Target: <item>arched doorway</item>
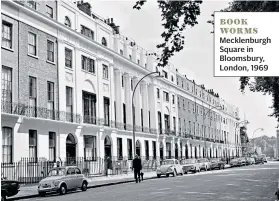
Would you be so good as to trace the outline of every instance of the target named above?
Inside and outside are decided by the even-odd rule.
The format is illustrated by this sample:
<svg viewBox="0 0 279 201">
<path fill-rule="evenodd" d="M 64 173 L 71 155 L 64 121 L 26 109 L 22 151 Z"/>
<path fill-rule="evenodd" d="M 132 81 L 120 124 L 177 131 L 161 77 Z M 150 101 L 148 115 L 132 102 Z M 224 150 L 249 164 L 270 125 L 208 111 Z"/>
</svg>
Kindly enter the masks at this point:
<svg viewBox="0 0 279 201">
<path fill-rule="evenodd" d="M 106 136 L 104 142 L 104 149 L 105 157 L 110 157 L 111 158 L 112 153 L 111 155 L 112 146 L 111 148 L 112 145 L 111 140 L 109 136 Z"/>
<path fill-rule="evenodd" d="M 163 159 L 164 154 L 163 153 L 164 151 L 163 144 L 164 143 L 160 142 L 160 159 Z"/>
<path fill-rule="evenodd" d="M 178 159 L 178 145 L 179 144 L 175 143 L 175 159 Z"/>
<path fill-rule="evenodd" d="M 139 157 L 140 156 L 142 155 L 140 154 L 141 152 L 141 145 L 139 140 L 137 140 L 136 143 L 136 153 Z"/>
<path fill-rule="evenodd" d="M 74 136 L 70 132 L 70 135 L 69 133 L 66 139 L 66 156 L 67 160 L 66 160 L 68 164 L 71 164 L 75 163 L 76 157 L 76 144 L 77 144 Z"/>
<path fill-rule="evenodd" d="M 195 145 L 195 154 L 194 158 L 197 158 L 197 147 Z"/>
<path fill-rule="evenodd" d="M 188 145 L 186 143 L 185 148 L 185 156 L 187 160 L 189 158 L 188 153 Z"/>
<path fill-rule="evenodd" d="M 192 153 L 192 144 L 190 144 L 190 158 L 193 158 Z"/>
</svg>

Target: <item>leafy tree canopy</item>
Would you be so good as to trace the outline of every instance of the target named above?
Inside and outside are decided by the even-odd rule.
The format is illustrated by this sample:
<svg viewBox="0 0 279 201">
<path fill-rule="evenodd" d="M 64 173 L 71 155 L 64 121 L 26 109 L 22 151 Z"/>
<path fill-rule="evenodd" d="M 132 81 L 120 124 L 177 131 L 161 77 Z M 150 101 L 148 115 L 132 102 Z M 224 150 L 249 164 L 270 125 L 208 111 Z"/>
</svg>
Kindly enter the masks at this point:
<svg viewBox="0 0 279 201">
<path fill-rule="evenodd" d="M 261 92 L 265 95 L 268 94 L 272 96 L 272 104 L 271 108 L 273 109 L 273 113 L 269 115 L 276 118 L 279 123 L 279 77 L 256 77 L 251 79 L 250 77 L 241 77 L 240 80 L 240 90 L 244 93 L 245 88 L 247 87 L 253 92 Z M 221 11 L 230 12 L 278 12 L 279 10 L 279 1 L 249 1 L 245 0 L 247 1 L 234 1 L 230 3 L 228 8 L 226 8 Z M 209 23 L 212 21 L 208 21 Z"/>
<path fill-rule="evenodd" d="M 163 28 L 164 26 L 164 31 L 161 35 L 164 41 L 160 44 L 157 45 L 157 49 L 161 50 L 161 54 L 158 58 L 158 66 L 164 67 L 168 65 L 169 59 L 173 56 L 175 52 L 178 52 L 182 50 L 184 46 L 184 41 L 185 39 L 183 35 L 182 35 L 187 26 L 193 27 L 194 25 L 198 24 L 197 20 L 197 16 L 200 15 L 200 5 L 203 1 L 179 1 L 167 0 L 165 1 L 158 1 L 158 6 L 161 11 L 162 23 Z M 146 2 L 146 0 L 140 0 L 142 1 L 137 1 L 133 8 L 139 11 Z"/>
</svg>

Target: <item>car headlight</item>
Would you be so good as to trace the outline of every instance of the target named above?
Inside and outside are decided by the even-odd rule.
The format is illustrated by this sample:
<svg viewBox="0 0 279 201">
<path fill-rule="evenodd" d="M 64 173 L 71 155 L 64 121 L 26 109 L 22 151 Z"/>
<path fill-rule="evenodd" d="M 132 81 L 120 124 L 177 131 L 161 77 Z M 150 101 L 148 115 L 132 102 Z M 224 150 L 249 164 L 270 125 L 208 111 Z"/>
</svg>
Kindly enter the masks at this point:
<svg viewBox="0 0 279 201">
<path fill-rule="evenodd" d="M 54 186 L 58 186 L 60 182 L 58 179 L 57 181 L 53 181 Z"/>
</svg>

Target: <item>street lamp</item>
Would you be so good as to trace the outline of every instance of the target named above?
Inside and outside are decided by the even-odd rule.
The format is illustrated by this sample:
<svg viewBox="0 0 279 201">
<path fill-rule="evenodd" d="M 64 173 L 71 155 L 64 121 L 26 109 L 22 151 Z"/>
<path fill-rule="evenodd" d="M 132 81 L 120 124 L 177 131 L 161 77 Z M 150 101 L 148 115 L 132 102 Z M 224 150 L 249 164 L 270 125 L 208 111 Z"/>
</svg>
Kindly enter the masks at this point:
<svg viewBox="0 0 279 201">
<path fill-rule="evenodd" d="M 132 97 L 132 112 L 133 122 L 132 120 L 133 124 L 133 148 L 134 146 L 133 154 L 134 154 L 133 158 L 135 158 L 136 152 L 136 148 L 135 133 L 135 114 L 134 99 L 134 95 L 137 87 L 140 82 L 145 78 L 153 74 L 159 74 L 156 76 L 155 77 L 161 78 L 165 76 L 161 76 L 159 71 L 155 71 L 157 72 L 153 72 L 149 73 L 141 78 L 136 84 L 133 90 Z"/>
<path fill-rule="evenodd" d="M 206 139 L 205 135 L 206 133 L 206 129 L 204 123 L 204 121 L 208 113 L 211 112 L 212 109 L 219 108 L 220 110 L 224 110 L 224 107 L 220 105 L 217 105 L 217 106 L 210 108 L 209 109 L 204 115 L 203 118 L 203 128 L 205 132 L 204 133 L 204 139 L 205 149 L 204 154 L 205 152 L 205 157 L 207 157 L 207 152 L 206 143 Z M 211 122 L 211 119 L 210 120 Z"/>
</svg>

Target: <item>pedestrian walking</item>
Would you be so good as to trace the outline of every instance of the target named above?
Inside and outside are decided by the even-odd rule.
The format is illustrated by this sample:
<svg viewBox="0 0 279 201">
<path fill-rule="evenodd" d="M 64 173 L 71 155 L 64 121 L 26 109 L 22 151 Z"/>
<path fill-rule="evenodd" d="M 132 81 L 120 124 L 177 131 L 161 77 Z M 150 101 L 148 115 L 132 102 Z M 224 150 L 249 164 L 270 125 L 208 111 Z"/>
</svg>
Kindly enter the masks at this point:
<svg viewBox="0 0 279 201">
<path fill-rule="evenodd" d="M 107 177 L 109 173 L 109 169 L 110 170 L 114 169 L 112 167 L 112 161 L 110 157 L 108 156 L 106 159 L 105 169 L 106 171 L 106 175 Z"/>
<path fill-rule="evenodd" d="M 134 177 L 137 184 L 139 182 L 137 181 L 141 182 L 140 174 L 142 169 L 141 159 L 137 156 L 139 155 L 135 155 L 135 158 L 133 160 L 133 165 Z"/>
</svg>

